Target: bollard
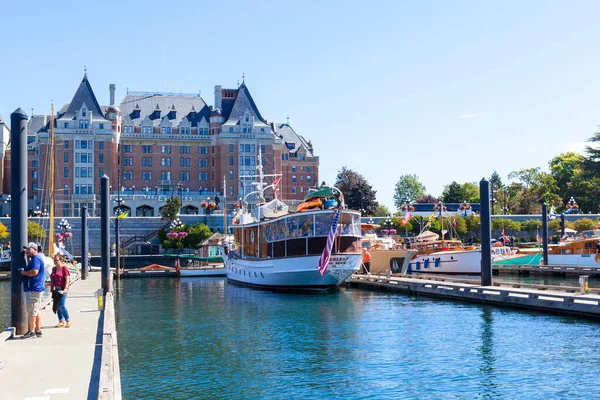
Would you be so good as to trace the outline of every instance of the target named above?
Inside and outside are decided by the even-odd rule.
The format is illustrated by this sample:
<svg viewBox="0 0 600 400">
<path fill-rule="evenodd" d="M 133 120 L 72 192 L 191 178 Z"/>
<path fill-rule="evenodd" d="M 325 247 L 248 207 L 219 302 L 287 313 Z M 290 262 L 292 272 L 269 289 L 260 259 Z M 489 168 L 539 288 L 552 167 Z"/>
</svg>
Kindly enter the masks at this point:
<svg viewBox="0 0 600 400">
<path fill-rule="evenodd" d="M 580 291 L 581 294 L 587 294 L 589 291 L 588 280 L 589 276 L 585 275 L 583 275 L 579 277 Z"/>
<path fill-rule="evenodd" d="M 100 289 L 98 289 L 96 293 L 96 297 L 98 298 L 98 310 L 101 311 L 103 310 L 104 304 L 104 291 L 101 287 Z"/>
</svg>

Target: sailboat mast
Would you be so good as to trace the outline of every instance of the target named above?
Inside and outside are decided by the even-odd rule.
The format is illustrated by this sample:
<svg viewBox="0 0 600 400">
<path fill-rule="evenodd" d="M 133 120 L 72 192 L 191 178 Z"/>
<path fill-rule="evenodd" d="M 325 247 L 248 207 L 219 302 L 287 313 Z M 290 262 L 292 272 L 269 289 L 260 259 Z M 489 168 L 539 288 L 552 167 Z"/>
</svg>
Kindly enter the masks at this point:
<svg viewBox="0 0 600 400">
<path fill-rule="evenodd" d="M 224 232 L 223 232 L 226 237 L 227 234 L 227 220 L 226 211 L 227 207 L 226 186 L 226 179 L 224 175 L 223 180 L 223 228 Z"/>
<path fill-rule="evenodd" d="M 49 202 L 49 232 L 48 251 L 47 253 L 49 257 L 54 257 L 54 197 L 55 189 L 54 185 L 55 179 L 55 147 L 54 124 L 55 112 L 54 108 L 54 104 L 52 102 L 51 112 L 52 114 L 50 123 L 51 127 L 50 132 L 50 179 Z"/>
</svg>

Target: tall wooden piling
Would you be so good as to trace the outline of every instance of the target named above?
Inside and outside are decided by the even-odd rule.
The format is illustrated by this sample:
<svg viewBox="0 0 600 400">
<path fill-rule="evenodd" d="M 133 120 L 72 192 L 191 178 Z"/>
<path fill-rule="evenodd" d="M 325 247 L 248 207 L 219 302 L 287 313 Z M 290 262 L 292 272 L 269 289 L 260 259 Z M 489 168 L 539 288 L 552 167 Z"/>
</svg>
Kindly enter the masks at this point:
<svg viewBox="0 0 600 400">
<path fill-rule="evenodd" d="M 81 276 L 82 280 L 87 279 L 88 271 L 88 264 L 89 260 L 88 257 L 89 249 L 88 244 L 89 246 L 88 237 L 87 208 L 85 205 L 81 207 Z"/>
<path fill-rule="evenodd" d="M 548 265 L 548 223 L 547 206 L 545 202 L 542 205 L 542 235 L 543 257 L 543 265 Z"/>
<path fill-rule="evenodd" d="M 485 178 L 480 181 L 480 206 L 481 246 L 481 286 L 492 286 L 492 272 L 491 249 L 491 225 L 490 202 L 490 188 L 489 183 Z"/>
<path fill-rule="evenodd" d="M 20 270 L 26 266 L 26 259 L 23 248 L 27 245 L 27 200 L 28 196 L 27 181 L 27 125 L 28 115 L 20 108 L 19 108 L 11 114 L 11 131 L 10 135 L 11 149 L 11 201 L 10 205 L 11 211 L 11 325 L 16 328 L 16 334 L 20 335 L 26 333 L 28 326 L 25 298 Z"/>
<path fill-rule="evenodd" d="M 102 288 L 105 294 L 110 291 L 110 232 L 109 228 L 110 220 L 110 214 L 109 210 L 110 206 L 109 189 L 109 179 L 107 175 L 103 175 L 101 178 L 101 260 Z"/>
</svg>

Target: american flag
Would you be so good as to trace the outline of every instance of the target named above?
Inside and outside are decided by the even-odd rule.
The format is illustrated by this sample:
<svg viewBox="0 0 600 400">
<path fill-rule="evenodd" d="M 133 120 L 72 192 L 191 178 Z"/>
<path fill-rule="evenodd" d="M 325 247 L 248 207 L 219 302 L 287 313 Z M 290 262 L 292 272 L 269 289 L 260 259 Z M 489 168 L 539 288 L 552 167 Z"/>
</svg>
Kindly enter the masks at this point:
<svg viewBox="0 0 600 400">
<path fill-rule="evenodd" d="M 334 217 L 332 225 L 327 240 L 326 245 L 318 263 L 318 269 L 322 276 L 324 275 L 327 270 L 330 259 L 332 249 L 337 231 L 339 221 L 341 212 L 341 208 L 339 206 Z"/>
</svg>

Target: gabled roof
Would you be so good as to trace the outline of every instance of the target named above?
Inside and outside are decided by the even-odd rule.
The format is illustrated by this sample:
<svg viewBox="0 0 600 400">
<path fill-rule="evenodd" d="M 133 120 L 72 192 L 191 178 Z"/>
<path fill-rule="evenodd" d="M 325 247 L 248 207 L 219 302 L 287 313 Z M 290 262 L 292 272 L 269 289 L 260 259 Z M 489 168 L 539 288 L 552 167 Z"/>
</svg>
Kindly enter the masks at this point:
<svg viewBox="0 0 600 400">
<path fill-rule="evenodd" d="M 301 147 L 305 148 L 308 156 L 314 157 L 312 146 L 305 139 L 302 135 L 297 134 L 289 124 L 283 123 L 272 123 L 271 126 L 275 134 L 283 136 L 283 140 L 286 145 L 293 145 L 292 149 L 288 148 L 291 153 L 296 153 Z"/>
<path fill-rule="evenodd" d="M 83 79 L 69 105 L 64 113 L 60 114 L 59 118 L 64 119 L 74 119 L 78 110 L 85 104 L 89 111 L 93 113 L 93 116 L 101 116 L 104 120 L 104 113 L 97 100 L 87 77 L 87 75 L 84 75 Z"/>
<path fill-rule="evenodd" d="M 0 116 L 0 124 L 4 124 L 4 121 L 1 115 Z"/>
<path fill-rule="evenodd" d="M 196 127 L 203 118 L 209 120 L 211 111 L 204 101 L 200 96 L 184 95 L 175 95 L 159 93 L 146 93 L 142 94 L 136 92 L 127 94 L 119 106 L 123 118 L 123 122 L 132 123 L 136 126 L 140 126 L 148 115 L 154 126 L 158 127 L 165 116 L 171 112 L 175 112 L 175 117 L 170 119 L 173 126 L 178 126 L 183 119 L 187 118 L 190 122 L 192 126 Z M 140 111 L 138 117 L 134 111 Z M 129 117 L 126 121 L 125 116 Z"/>
<path fill-rule="evenodd" d="M 265 119 L 261 115 L 244 81 L 237 90 L 237 94 L 234 100 L 230 99 L 223 99 L 222 103 L 223 109 L 223 115 L 225 119 L 225 125 L 236 125 L 243 116 L 246 111 L 249 111 L 251 117 L 255 117 L 255 123 L 258 122 L 267 123 Z"/>
</svg>

